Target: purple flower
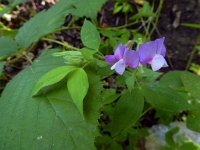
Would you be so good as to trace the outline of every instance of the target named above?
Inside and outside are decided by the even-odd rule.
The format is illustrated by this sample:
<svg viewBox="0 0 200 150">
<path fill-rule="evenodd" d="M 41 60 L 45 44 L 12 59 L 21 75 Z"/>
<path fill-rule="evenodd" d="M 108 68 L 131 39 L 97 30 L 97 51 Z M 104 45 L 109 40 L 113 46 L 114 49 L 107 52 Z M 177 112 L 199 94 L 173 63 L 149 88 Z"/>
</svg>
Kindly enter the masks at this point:
<svg viewBox="0 0 200 150">
<path fill-rule="evenodd" d="M 105 59 L 108 64 L 114 65 L 111 68 L 111 70 L 115 70 L 118 74 L 122 75 L 125 70 L 126 67 L 136 68 L 137 67 L 139 63 L 139 59 L 138 54 L 136 51 L 132 50 L 127 50 L 125 46 L 123 44 L 119 44 L 114 53 L 114 55 L 107 55 L 106 54 Z"/>
<path fill-rule="evenodd" d="M 165 37 L 157 39 L 154 41 L 146 42 L 140 46 L 138 51 L 139 55 L 140 63 L 143 64 L 150 64 L 152 68 L 153 71 L 156 71 L 163 67 L 168 67 L 168 65 L 164 57 L 165 57 L 166 51 L 166 47 L 165 49 L 164 43 Z"/>
</svg>

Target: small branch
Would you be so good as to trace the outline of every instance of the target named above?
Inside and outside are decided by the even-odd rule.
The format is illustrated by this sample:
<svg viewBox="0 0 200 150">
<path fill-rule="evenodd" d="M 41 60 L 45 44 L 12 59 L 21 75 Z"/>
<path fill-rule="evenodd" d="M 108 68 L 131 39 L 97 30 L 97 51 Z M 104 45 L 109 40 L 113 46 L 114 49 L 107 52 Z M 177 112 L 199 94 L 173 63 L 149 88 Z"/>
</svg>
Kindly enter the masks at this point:
<svg viewBox="0 0 200 150">
<path fill-rule="evenodd" d="M 98 28 L 98 29 L 102 29 L 115 30 L 123 28 L 129 27 L 138 23 L 138 21 L 135 21 L 128 24 L 125 24 L 121 26 L 113 27 L 102 28 Z"/>
<path fill-rule="evenodd" d="M 188 60 L 185 70 L 188 70 L 191 64 L 196 51 L 196 44 L 193 48 Z"/>
<path fill-rule="evenodd" d="M 60 45 L 67 49 L 75 50 L 79 50 L 79 49 L 73 46 L 66 42 L 63 42 L 56 40 L 48 38 L 41 38 L 41 40 L 42 40 L 55 43 Z"/>
</svg>

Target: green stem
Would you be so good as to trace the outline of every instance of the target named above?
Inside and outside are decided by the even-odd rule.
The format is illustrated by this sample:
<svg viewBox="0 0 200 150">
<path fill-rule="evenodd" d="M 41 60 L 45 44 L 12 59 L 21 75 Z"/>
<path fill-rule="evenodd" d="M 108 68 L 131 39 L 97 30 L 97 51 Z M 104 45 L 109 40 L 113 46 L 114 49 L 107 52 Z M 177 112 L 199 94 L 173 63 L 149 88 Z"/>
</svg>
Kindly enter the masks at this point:
<svg viewBox="0 0 200 150">
<path fill-rule="evenodd" d="M 53 32 L 58 32 L 67 30 L 71 30 L 75 29 L 80 30 L 82 28 L 80 26 L 72 27 L 66 26 L 68 27 L 63 27 L 56 30 Z"/>
<path fill-rule="evenodd" d="M 87 62 L 81 67 L 84 68 L 92 62 Z"/>
<path fill-rule="evenodd" d="M 73 24 L 74 24 L 74 18 L 73 16 L 68 24 L 68 28 L 69 27 Z"/>
<path fill-rule="evenodd" d="M 147 31 L 149 31 L 145 34 L 146 35 L 144 36 L 149 38 L 148 33 L 149 35 L 150 26 L 153 20 L 153 18 L 151 17 L 149 17 L 149 21 L 147 25 Z"/>
<path fill-rule="evenodd" d="M 199 35 L 196 40 L 196 42 L 189 57 L 186 67 L 187 68 L 184 70 L 188 70 L 191 64 L 197 50 L 196 47 L 196 45 L 200 44 L 200 35 Z"/>
<path fill-rule="evenodd" d="M 67 49 L 76 50 L 80 50 L 78 48 L 74 47 L 66 42 L 60 42 L 60 41 L 48 38 L 43 38 L 40 40 L 42 40 L 55 43 L 60 45 Z"/>
<path fill-rule="evenodd" d="M 129 24 L 128 23 L 128 16 L 126 12 L 125 14 L 125 25 Z"/>
<path fill-rule="evenodd" d="M 36 43 L 32 44 L 28 49 L 22 49 L 18 50 L 18 54 L 17 52 L 16 57 L 10 60 L 7 59 L 6 62 L 8 64 L 12 64 L 19 60 L 20 59 L 27 59 L 25 58 L 24 57 L 24 52 L 29 52 L 33 50 L 31 49 L 34 49 L 36 45 Z M 4 59 L 11 57 L 9 56 L 5 58 Z"/>
<path fill-rule="evenodd" d="M 135 21 L 128 24 L 125 24 L 121 26 L 114 27 L 102 28 L 97 28 L 100 29 L 104 29 L 111 30 L 115 30 L 128 27 L 134 25 L 138 23 L 138 21 Z"/>
<path fill-rule="evenodd" d="M 185 70 L 188 70 L 191 64 L 196 51 L 196 44 L 193 48 L 188 60 Z"/>
<path fill-rule="evenodd" d="M 148 35 L 148 30 L 146 26 L 145 22 L 143 18 L 141 18 L 142 25 L 144 28 L 145 32 L 145 36 Z"/>
<path fill-rule="evenodd" d="M 153 109 L 153 107 L 151 106 L 143 112 L 140 117 L 140 118 L 144 116 L 146 113 Z"/>
<path fill-rule="evenodd" d="M 149 38 L 150 38 L 157 26 L 158 22 L 161 12 L 163 4 L 164 1 L 162 0 L 160 0 L 157 12 L 156 11 L 156 16 L 157 16 L 155 20 L 154 26 L 153 27 L 149 34 Z"/>
</svg>

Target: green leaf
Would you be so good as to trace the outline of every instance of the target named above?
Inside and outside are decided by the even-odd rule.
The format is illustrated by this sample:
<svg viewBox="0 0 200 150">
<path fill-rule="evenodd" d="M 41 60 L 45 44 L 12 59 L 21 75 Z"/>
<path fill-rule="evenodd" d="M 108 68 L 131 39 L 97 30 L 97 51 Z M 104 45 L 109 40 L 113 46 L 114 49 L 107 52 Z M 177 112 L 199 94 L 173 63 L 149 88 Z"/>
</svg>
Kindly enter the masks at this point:
<svg viewBox="0 0 200 150">
<path fill-rule="evenodd" d="M 18 48 L 17 44 L 12 38 L 6 37 L 0 37 L 0 57 L 3 57 L 8 56 L 16 52 Z"/>
<path fill-rule="evenodd" d="M 36 84 L 34 88 L 33 87 L 32 95 L 36 95 L 42 88 L 52 85 L 60 81 L 65 77 L 72 71 L 76 69 L 76 67 L 72 66 L 62 66 L 58 67 L 48 72 L 43 76 L 42 76 Z"/>
<path fill-rule="evenodd" d="M 166 111 L 158 109 L 157 111 L 156 109 L 156 113 L 155 118 L 159 118 L 159 123 L 161 124 L 168 125 L 173 121 L 174 113 L 170 112 L 172 113 L 168 112 L 166 114 Z"/>
<path fill-rule="evenodd" d="M 190 105 L 187 102 L 187 101 L 186 97 L 185 97 L 174 90 L 170 89 L 171 88 L 159 86 L 154 84 L 155 85 L 148 86 L 144 86 L 141 91 L 144 96 L 149 103 L 154 107 L 158 109 L 170 112 L 179 112 L 184 110 L 188 110 L 190 109 Z"/>
<path fill-rule="evenodd" d="M 16 38 L 17 43 L 19 44 L 21 48 L 27 48 L 33 43 L 39 40 L 39 38 L 48 34 L 54 31 L 63 24 L 65 20 L 65 16 L 67 16 L 72 7 L 73 1 L 67 0 L 62 0 L 48 10 L 47 11 L 43 11 L 37 14 L 23 25 L 19 30 L 17 35 Z"/>
<path fill-rule="evenodd" d="M 93 54 L 96 52 L 90 49 L 84 48 L 83 47 L 80 51 L 82 55 L 83 55 L 86 60 L 91 61 L 93 60 Z"/>
<path fill-rule="evenodd" d="M 101 100 L 102 98 L 100 94 L 103 89 L 102 82 L 101 84 L 101 80 L 96 74 L 96 70 L 92 70 L 92 67 L 88 67 L 90 68 L 86 68 L 87 74 L 88 75 L 89 87 L 87 94 L 84 100 L 84 117 L 88 122 L 93 124 L 98 125 L 98 119 L 100 118 L 100 114 Z"/>
<path fill-rule="evenodd" d="M 0 62 L 0 76 L 2 74 L 4 67 L 5 62 Z"/>
<path fill-rule="evenodd" d="M 132 6 L 129 4 L 127 4 L 127 5 L 123 7 L 122 12 L 125 13 L 133 12 Z"/>
<path fill-rule="evenodd" d="M 137 14 L 130 18 L 131 19 L 135 20 L 133 19 L 139 19 L 143 17 L 152 17 L 156 14 L 154 13 L 152 8 L 148 2 L 145 2 L 142 8 L 139 9 Z"/>
<path fill-rule="evenodd" d="M 62 86 L 47 94 L 39 97 L 32 97 L 31 94 L 33 86 L 36 84 L 37 80 L 47 72 L 54 68 L 59 66 L 64 65 L 63 60 L 59 58 L 52 57 L 52 51 L 47 51 L 49 52 L 42 55 L 38 60 L 34 62 L 32 66 L 24 70 L 12 79 L 7 85 L 4 91 L 0 100 L 0 119 L 1 117 L 0 126 L 0 150 L 40 150 L 38 149 L 46 150 L 66 150 L 64 149 L 71 150 L 95 150 L 94 142 L 94 138 L 96 135 L 96 127 L 92 125 L 85 122 L 67 92 L 66 85 Z"/>
<path fill-rule="evenodd" d="M 200 132 L 200 122 L 199 124 L 200 120 L 200 114 L 199 107 L 200 109 L 200 104 L 195 104 L 197 105 L 194 105 L 193 109 L 190 111 L 187 117 L 187 121 L 186 124 L 187 122 L 187 127 L 192 130 L 199 132 Z"/>
<path fill-rule="evenodd" d="M 9 6 L 10 5 L 13 6 L 17 5 L 26 1 L 27 0 L 9 0 L 10 2 Z"/>
<path fill-rule="evenodd" d="M 101 41 L 99 33 L 94 25 L 89 21 L 85 20 L 83 25 L 81 29 L 81 39 L 84 45 L 85 46 L 92 49 L 98 50 L 99 46 Z"/>
<path fill-rule="evenodd" d="M 187 127 L 192 130 L 199 132 L 200 132 L 200 123 L 199 125 L 200 119 L 200 114 L 199 110 L 200 106 L 199 102 L 200 98 L 199 92 L 200 94 L 200 86 L 199 88 L 200 81 L 200 77 L 194 74 L 187 72 L 185 72 L 181 77 L 182 81 L 184 85 L 185 90 L 190 93 L 187 93 L 194 98 L 195 98 L 193 103 L 192 104 L 192 108 L 187 117 Z"/>
<path fill-rule="evenodd" d="M 135 76 L 130 76 L 125 80 L 127 81 L 125 81 L 129 91 L 132 91 L 134 89 L 135 85 L 135 80 L 136 80 Z"/>
<path fill-rule="evenodd" d="M 189 70 L 193 72 L 199 76 L 200 76 L 200 65 L 195 63 L 191 63 L 191 67 L 190 65 Z M 198 52 L 199 55 L 200 53 L 200 45 L 196 46 L 195 47 Z"/>
<path fill-rule="evenodd" d="M 161 146 L 160 150 L 174 150 L 174 148 L 166 146 L 162 147 Z"/>
<path fill-rule="evenodd" d="M 115 141 L 112 141 L 110 146 L 109 150 L 123 150 L 122 147 L 122 145 L 121 145 Z"/>
<path fill-rule="evenodd" d="M 190 93 L 191 93 L 192 96 L 198 99 L 200 99 L 200 77 L 194 74 L 187 72 L 185 72 L 181 77 L 183 83 L 186 90 Z"/>
<path fill-rule="evenodd" d="M 171 129 L 167 132 L 166 131 L 165 137 L 165 141 L 166 139 L 167 144 L 175 148 L 177 146 L 179 146 L 175 143 L 174 138 L 174 136 L 177 132 L 178 134 L 179 128 L 180 127 L 176 127 Z"/>
<path fill-rule="evenodd" d="M 153 71 L 150 69 L 144 67 L 140 67 L 142 68 L 139 68 L 139 72 L 137 74 L 138 77 L 142 77 L 143 82 L 152 82 L 153 81 L 154 82 L 161 74 L 161 73 Z"/>
<path fill-rule="evenodd" d="M 67 84 L 68 90 L 71 96 L 74 103 L 77 107 L 81 114 L 83 115 L 83 102 L 84 98 L 86 95 L 88 91 L 89 86 L 88 79 L 86 72 L 81 68 L 80 68 L 76 70 L 71 73 L 68 79 Z"/>
<path fill-rule="evenodd" d="M 194 142 L 190 141 L 188 141 L 184 142 L 180 147 L 180 150 L 200 150 L 200 145 Z"/>
<path fill-rule="evenodd" d="M 12 0 L 8 1 L 10 2 L 8 6 L 7 6 L 2 10 L 0 10 L 0 16 L 1 16 L 6 13 L 10 11 L 17 5 L 21 3 L 25 2 L 25 0 Z"/>
<path fill-rule="evenodd" d="M 101 94 L 102 100 L 103 105 L 109 104 L 118 99 L 120 95 L 121 94 L 117 94 L 115 89 L 104 89 Z"/>
<path fill-rule="evenodd" d="M 115 3 L 113 11 L 113 14 L 116 14 L 122 10 L 123 6 L 121 5 L 118 4 L 120 3 Z"/>
<path fill-rule="evenodd" d="M 11 10 L 11 7 L 0 7 L 1 8 L 0 11 L 0 17 L 1 17 L 6 13 Z"/>
<path fill-rule="evenodd" d="M 126 91 L 119 100 L 114 110 L 113 120 L 111 126 L 111 128 L 113 135 L 114 136 L 122 131 L 127 129 L 136 123 L 136 122 L 140 117 L 143 110 L 144 104 L 144 99 L 142 95 L 138 92 L 138 89 L 135 89 L 134 91 L 130 93 L 131 92 Z"/>
<path fill-rule="evenodd" d="M 0 23 L 0 35 L 3 36 L 13 38 L 15 37 L 17 33 L 17 29 L 12 29 L 6 26 L 1 22 Z"/>
<path fill-rule="evenodd" d="M 77 0 L 77 3 L 75 4 L 76 10 L 72 12 L 72 15 L 79 17 L 88 17 L 94 20 L 96 20 L 97 14 L 97 13 L 105 2 L 107 0 Z"/>
<path fill-rule="evenodd" d="M 160 80 L 160 84 L 164 86 L 168 86 L 168 87 L 177 89 L 178 88 L 183 87 L 183 83 L 181 79 L 181 76 L 186 72 L 180 71 L 171 71 L 167 73 L 163 76 L 162 77 Z"/>
</svg>

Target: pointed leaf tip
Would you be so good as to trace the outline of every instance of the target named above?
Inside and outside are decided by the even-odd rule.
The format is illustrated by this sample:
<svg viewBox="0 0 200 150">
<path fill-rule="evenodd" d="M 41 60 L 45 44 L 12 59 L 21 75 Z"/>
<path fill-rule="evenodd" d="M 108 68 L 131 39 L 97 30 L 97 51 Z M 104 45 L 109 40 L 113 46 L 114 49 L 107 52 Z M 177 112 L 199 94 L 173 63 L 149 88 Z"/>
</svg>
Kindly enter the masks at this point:
<svg viewBox="0 0 200 150">
<path fill-rule="evenodd" d="M 59 67 L 58 67 L 46 73 L 45 75 L 41 77 L 34 87 L 32 91 L 32 96 L 33 96 L 37 95 L 39 91 L 43 88 L 54 84 L 60 81 L 65 77 L 72 71 L 76 69 L 76 67 L 72 66 L 61 66 Z"/>
</svg>

